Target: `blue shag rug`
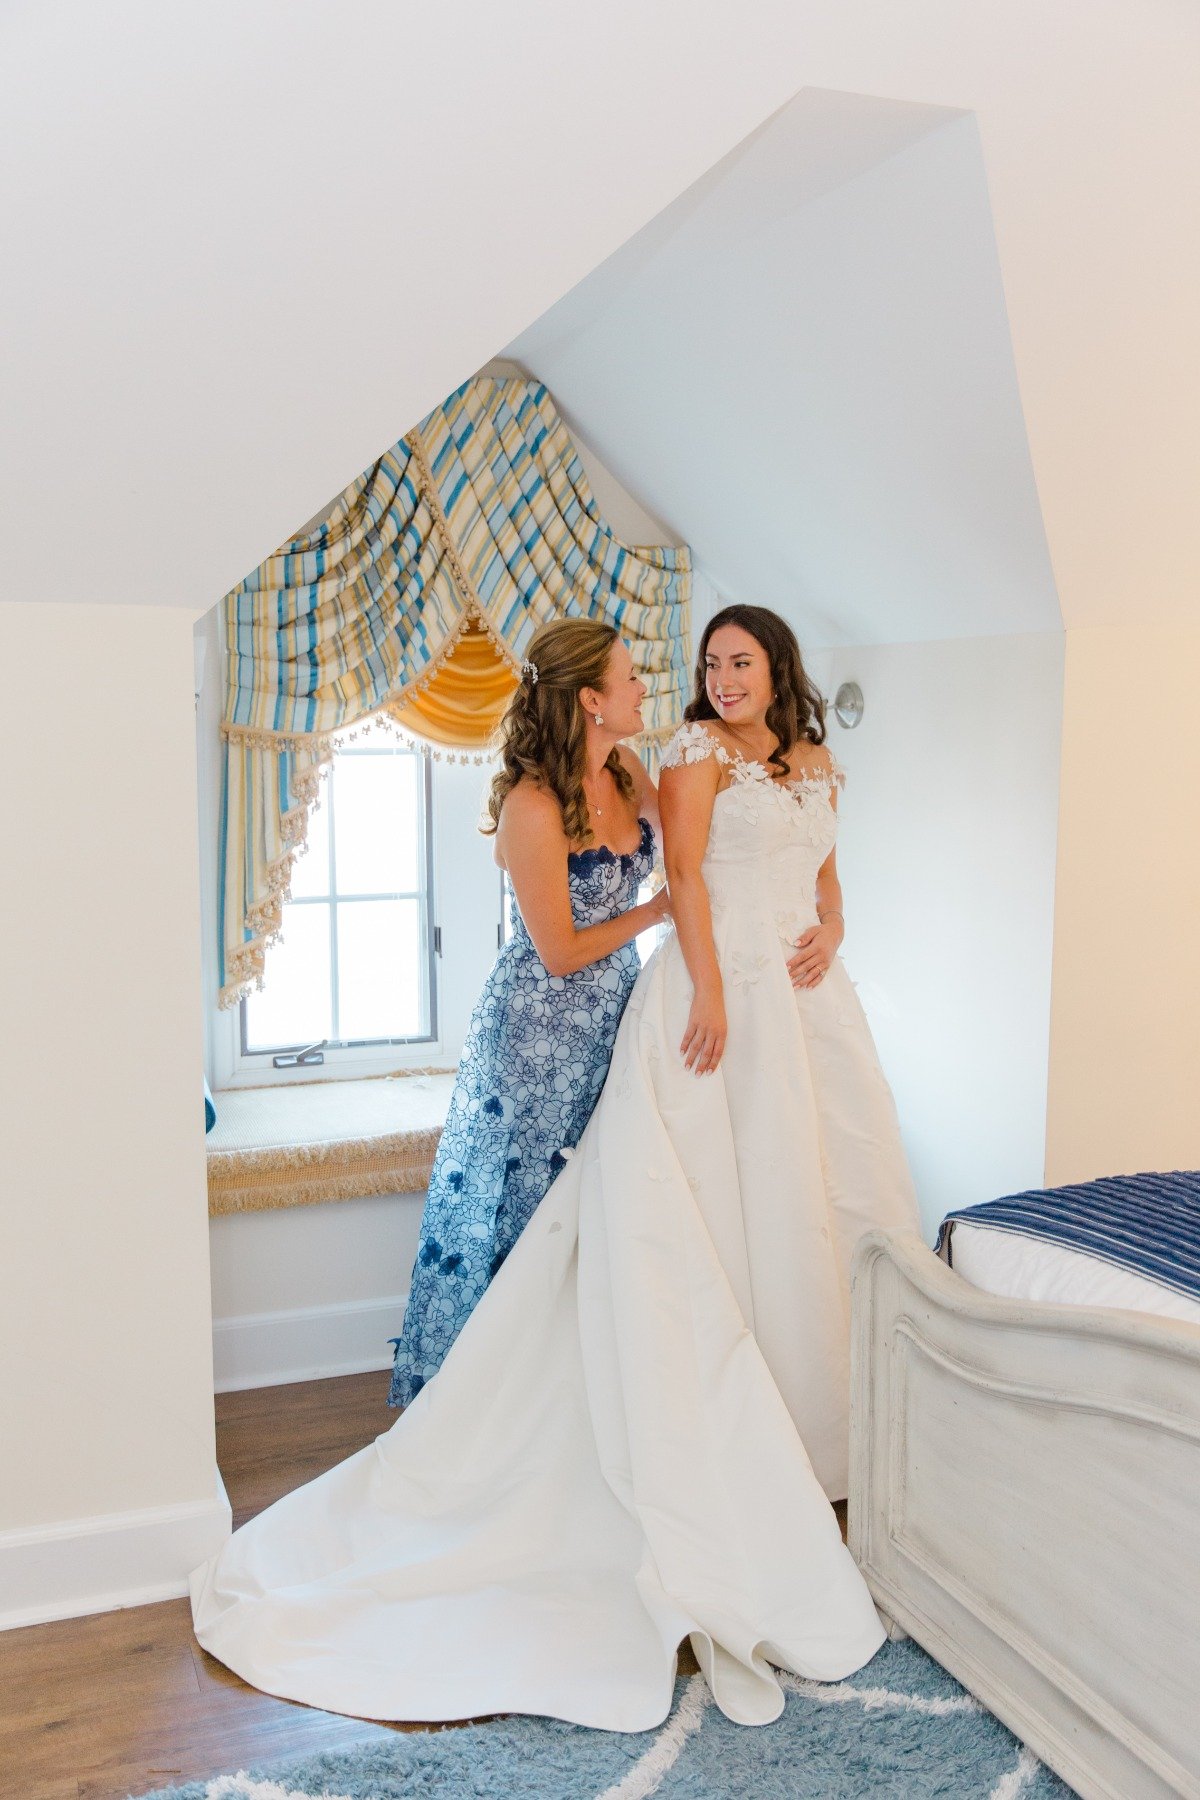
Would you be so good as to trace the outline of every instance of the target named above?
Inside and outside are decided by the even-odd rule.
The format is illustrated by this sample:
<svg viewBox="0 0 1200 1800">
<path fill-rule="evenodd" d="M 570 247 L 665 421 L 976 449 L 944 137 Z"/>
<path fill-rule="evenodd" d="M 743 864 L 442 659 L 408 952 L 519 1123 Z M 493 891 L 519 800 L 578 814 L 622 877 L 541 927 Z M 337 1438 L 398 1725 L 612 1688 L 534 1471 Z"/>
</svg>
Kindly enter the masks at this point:
<svg viewBox="0 0 1200 1800">
<path fill-rule="evenodd" d="M 818 1684 L 785 1675 L 786 1711 L 774 1725 L 751 1729 L 731 1724 L 713 1704 L 699 1674 L 679 1681 L 671 1717 L 657 1731 L 634 1735 L 604 1732 L 516 1715 L 482 1725 L 398 1733 L 386 1741 L 154 1791 L 142 1800 L 450 1800 L 680 1800 L 1070 1800 L 1071 1790 L 912 1641 L 885 1644 L 868 1666 L 844 1683 Z"/>
</svg>

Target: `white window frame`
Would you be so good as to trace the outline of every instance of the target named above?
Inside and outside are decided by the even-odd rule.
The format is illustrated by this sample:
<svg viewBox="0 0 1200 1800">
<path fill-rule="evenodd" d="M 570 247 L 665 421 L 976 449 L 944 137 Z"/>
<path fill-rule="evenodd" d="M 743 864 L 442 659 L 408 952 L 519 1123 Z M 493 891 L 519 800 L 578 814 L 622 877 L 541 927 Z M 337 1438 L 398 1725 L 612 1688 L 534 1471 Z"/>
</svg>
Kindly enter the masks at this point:
<svg viewBox="0 0 1200 1800">
<path fill-rule="evenodd" d="M 432 822 L 432 784 L 430 759 L 403 745 L 375 741 L 340 749 L 322 782 L 332 782 L 339 759 L 408 755 L 418 765 L 418 852 L 419 884 L 414 893 L 358 895 L 339 892 L 336 885 L 336 791 L 333 787 L 322 803 L 330 808 L 329 861 L 332 878 L 326 896 L 303 896 L 290 903 L 297 906 L 326 905 L 330 908 L 331 956 L 330 972 L 336 1004 L 338 977 L 337 912 L 340 907 L 387 899 L 415 899 L 420 903 L 419 950 L 425 981 L 424 1009 L 430 1029 L 407 1037 L 326 1041 L 319 1050 L 324 1062 L 294 1065 L 301 1072 L 311 1074 L 327 1065 L 356 1066 L 358 1062 L 427 1048 L 438 1041 L 438 931 L 434 917 Z M 238 1022 L 238 1069 L 265 1070 L 269 1065 L 273 1074 L 290 1071 L 275 1069 L 274 1057 L 299 1054 L 310 1046 L 304 1044 L 278 1045 L 251 1050 L 247 1043 L 247 1001 L 243 998 L 236 1010 Z"/>
<path fill-rule="evenodd" d="M 452 1068 L 460 1055 L 471 1012 L 497 952 L 501 924 L 499 875 L 492 856 L 492 840 L 478 833 L 478 803 L 490 771 L 476 764 L 461 766 L 427 757 L 426 850 L 429 886 L 428 930 L 431 967 L 431 1037 L 325 1049 L 323 1063 L 276 1069 L 271 1058 L 281 1051 L 249 1052 L 242 1050 L 242 1008 L 219 1009 L 213 981 L 209 1039 L 210 1081 L 214 1091 L 360 1078 L 427 1066 Z M 216 879 L 214 858 L 210 879 Z"/>
</svg>

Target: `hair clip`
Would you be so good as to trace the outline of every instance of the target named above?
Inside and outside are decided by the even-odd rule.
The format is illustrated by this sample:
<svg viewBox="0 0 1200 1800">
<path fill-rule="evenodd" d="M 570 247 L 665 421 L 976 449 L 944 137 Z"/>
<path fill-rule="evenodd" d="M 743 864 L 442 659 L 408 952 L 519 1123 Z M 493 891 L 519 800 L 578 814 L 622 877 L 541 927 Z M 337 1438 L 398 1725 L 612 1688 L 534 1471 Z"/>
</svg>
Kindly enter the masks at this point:
<svg viewBox="0 0 1200 1800">
<path fill-rule="evenodd" d="M 521 674 L 523 678 L 527 678 L 531 685 L 535 685 L 538 680 L 538 669 L 535 663 L 527 659 L 522 662 L 521 667 Z"/>
</svg>

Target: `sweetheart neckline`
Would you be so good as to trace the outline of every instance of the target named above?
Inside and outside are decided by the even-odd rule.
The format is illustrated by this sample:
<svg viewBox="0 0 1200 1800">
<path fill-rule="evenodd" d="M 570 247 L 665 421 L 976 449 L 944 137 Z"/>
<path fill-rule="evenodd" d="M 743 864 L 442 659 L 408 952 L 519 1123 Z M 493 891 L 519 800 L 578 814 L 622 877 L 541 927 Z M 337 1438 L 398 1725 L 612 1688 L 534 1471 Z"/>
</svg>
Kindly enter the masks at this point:
<svg viewBox="0 0 1200 1800">
<path fill-rule="evenodd" d="M 589 857 L 601 860 L 631 862 L 647 849 L 647 837 L 653 838 L 653 828 L 648 818 L 644 815 L 638 815 L 638 822 L 641 827 L 641 833 L 637 844 L 630 852 L 622 852 L 604 844 L 568 851 L 568 862 L 576 862 Z"/>
</svg>

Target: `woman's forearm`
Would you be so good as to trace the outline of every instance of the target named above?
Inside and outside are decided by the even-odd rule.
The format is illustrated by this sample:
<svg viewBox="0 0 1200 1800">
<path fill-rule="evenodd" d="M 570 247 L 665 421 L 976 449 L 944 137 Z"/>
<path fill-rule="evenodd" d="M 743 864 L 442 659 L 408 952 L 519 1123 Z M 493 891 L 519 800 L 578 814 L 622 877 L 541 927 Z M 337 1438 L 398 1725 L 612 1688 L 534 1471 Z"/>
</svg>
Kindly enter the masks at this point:
<svg viewBox="0 0 1200 1800">
<path fill-rule="evenodd" d="M 711 911 L 707 889 L 699 870 L 671 872 L 668 868 L 668 874 L 672 916 L 684 960 L 697 992 L 720 992 L 722 985 L 712 928 Z"/>
<path fill-rule="evenodd" d="M 828 919 L 836 922 L 844 932 L 844 916 L 841 884 L 836 875 L 819 874 L 816 886 L 816 908 L 818 919 L 823 923 Z"/>
<path fill-rule="evenodd" d="M 633 907 L 609 920 L 573 930 L 568 939 L 553 945 L 534 945 L 548 973 L 555 977 L 566 976 L 602 960 L 660 921 L 663 916 L 661 904 L 652 900 Z"/>
</svg>

